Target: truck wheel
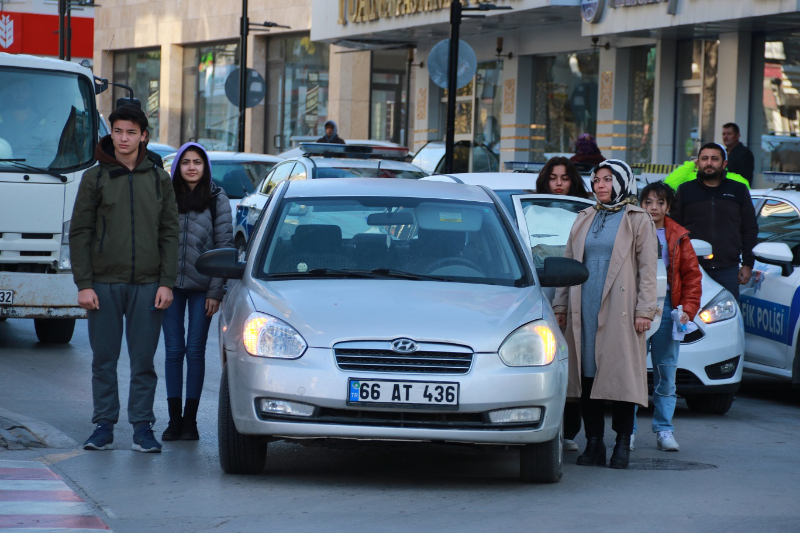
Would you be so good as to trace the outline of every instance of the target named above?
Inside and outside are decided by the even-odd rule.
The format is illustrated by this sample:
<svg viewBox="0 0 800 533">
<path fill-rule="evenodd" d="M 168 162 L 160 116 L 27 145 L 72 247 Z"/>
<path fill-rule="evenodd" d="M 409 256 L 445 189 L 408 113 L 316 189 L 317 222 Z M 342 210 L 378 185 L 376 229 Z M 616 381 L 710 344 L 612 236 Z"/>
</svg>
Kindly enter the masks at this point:
<svg viewBox="0 0 800 533">
<path fill-rule="evenodd" d="M 563 429 L 559 429 L 557 436 L 553 439 L 547 442 L 524 445 L 520 451 L 520 475 L 523 482 L 532 483 L 555 483 L 561 480 L 562 476 L 563 452 Z"/>
<path fill-rule="evenodd" d="M 264 469 L 267 453 L 267 444 L 258 437 L 239 433 L 235 426 L 231 408 L 227 372 L 226 368 L 222 374 L 220 386 L 218 414 L 218 441 L 220 464 L 223 471 L 229 474 L 245 474 L 250 475 L 259 473 Z"/>
<path fill-rule="evenodd" d="M 246 250 L 246 241 L 241 235 L 237 235 L 235 242 L 235 247 L 237 250 L 237 257 L 239 261 L 243 261 Z"/>
<path fill-rule="evenodd" d="M 734 393 L 716 393 L 714 394 L 706 394 L 690 395 L 685 397 L 689 409 L 694 412 L 721 415 L 727 413 L 731 407 L 734 399 Z"/>
<path fill-rule="evenodd" d="M 41 343 L 58 344 L 62 344 L 69 343 L 73 335 L 75 324 L 75 319 L 34 319 L 35 331 L 38 339 Z"/>
</svg>

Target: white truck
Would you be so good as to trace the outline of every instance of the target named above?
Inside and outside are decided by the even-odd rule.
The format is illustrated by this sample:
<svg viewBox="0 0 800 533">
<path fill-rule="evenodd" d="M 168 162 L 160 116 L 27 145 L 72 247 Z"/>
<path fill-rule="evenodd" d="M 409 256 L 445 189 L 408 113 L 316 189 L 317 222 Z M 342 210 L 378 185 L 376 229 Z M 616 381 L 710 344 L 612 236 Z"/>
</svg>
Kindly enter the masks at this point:
<svg viewBox="0 0 800 533">
<path fill-rule="evenodd" d="M 98 138 L 99 119 L 95 96 L 100 90 L 90 69 L 70 62 L 30 56 L 0 53 L 0 321 L 10 318 L 33 318 L 38 341 L 46 343 L 68 343 L 72 337 L 76 319 L 85 318 L 86 312 L 77 306 L 77 290 L 72 277 L 68 238 L 73 206 L 83 172 L 96 163 L 94 153 Z"/>
</svg>

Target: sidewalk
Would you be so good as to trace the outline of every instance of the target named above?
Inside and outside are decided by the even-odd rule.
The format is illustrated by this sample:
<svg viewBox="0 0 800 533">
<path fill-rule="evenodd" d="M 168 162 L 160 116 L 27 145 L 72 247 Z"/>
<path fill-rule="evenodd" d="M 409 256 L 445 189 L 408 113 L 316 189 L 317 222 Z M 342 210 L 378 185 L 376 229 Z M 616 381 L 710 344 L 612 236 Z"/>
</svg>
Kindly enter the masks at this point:
<svg viewBox="0 0 800 533">
<path fill-rule="evenodd" d="M 64 483 L 59 476 L 42 463 L 33 461 L 0 460 L 0 532 L 51 531 L 68 531 L 72 533 L 84 533 L 111 530 L 77 494 Z"/>
</svg>

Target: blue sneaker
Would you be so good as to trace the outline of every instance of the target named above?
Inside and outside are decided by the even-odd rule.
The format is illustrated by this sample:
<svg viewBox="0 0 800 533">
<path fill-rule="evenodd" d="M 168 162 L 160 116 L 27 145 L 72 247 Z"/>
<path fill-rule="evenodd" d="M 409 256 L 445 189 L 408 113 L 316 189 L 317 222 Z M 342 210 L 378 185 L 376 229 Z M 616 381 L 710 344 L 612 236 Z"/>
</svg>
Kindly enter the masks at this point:
<svg viewBox="0 0 800 533">
<path fill-rule="evenodd" d="M 146 422 L 142 422 L 135 425 L 134 430 L 132 450 L 148 453 L 161 453 L 162 446 L 156 439 L 153 432 L 151 423 Z"/>
<path fill-rule="evenodd" d="M 114 424 L 110 423 L 99 423 L 92 434 L 83 445 L 85 450 L 105 450 L 112 449 L 113 437 L 113 430 Z"/>
</svg>

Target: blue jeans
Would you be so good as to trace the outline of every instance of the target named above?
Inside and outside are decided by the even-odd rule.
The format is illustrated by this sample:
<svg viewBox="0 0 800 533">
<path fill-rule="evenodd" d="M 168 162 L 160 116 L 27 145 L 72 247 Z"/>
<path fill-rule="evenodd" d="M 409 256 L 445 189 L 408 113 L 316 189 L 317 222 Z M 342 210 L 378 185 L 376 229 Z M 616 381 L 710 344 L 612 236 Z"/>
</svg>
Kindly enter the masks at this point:
<svg viewBox="0 0 800 533">
<path fill-rule="evenodd" d="M 670 314 L 672 310 L 671 294 L 667 294 L 661 321 L 659 328 L 647 341 L 652 360 L 654 389 L 653 394 L 654 412 L 652 426 L 652 432 L 667 431 L 674 431 L 672 420 L 677 400 L 675 380 L 679 354 L 680 341 L 674 340 L 672 336 L 673 323 Z M 634 420 L 634 434 L 637 426 Z"/>
<path fill-rule="evenodd" d="M 202 391 L 205 369 L 205 350 L 211 318 L 206 316 L 205 304 L 206 298 L 206 291 L 185 290 L 174 288 L 173 293 L 174 301 L 164 312 L 162 324 L 165 342 L 165 371 L 167 396 L 181 398 L 183 386 L 183 362 L 185 357 L 187 362 L 186 383 L 186 399 L 199 399 Z M 185 331 L 184 324 L 185 312 L 188 307 L 188 336 Z"/>
</svg>

